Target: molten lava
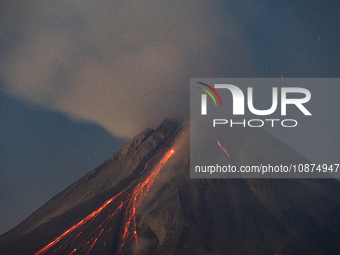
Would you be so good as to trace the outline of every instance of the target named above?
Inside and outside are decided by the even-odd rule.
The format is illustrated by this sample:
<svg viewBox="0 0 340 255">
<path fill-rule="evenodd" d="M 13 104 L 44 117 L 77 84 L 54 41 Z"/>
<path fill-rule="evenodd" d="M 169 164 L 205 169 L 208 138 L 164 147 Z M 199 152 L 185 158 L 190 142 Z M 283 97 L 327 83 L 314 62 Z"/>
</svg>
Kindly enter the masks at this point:
<svg viewBox="0 0 340 255">
<path fill-rule="evenodd" d="M 136 185 L 136 182 L 131 183 L 129 187 L 119 193 L 104 203 L 96 210 L 79 222 L 64 232 L 54 240 L 35 253 L 35 255 L 45 254 L 48 250 L 50 254 L 56 254 L 57 252 L 72 254 L 90 254 L 96 245 L 100 246 L 103 251 L 108 241 L 104 236 L 111 232 L 110 223 L 115 220 L 117 220 L 118 215 L 122 215 L 123 222 L 123 233 L 117 254 L 123 253 L 124 248 L 130 240 L 134 240 L 136 246 L 138 248 L 136 218 L 136 212 L 149 191 L 161 169 L 168 160 L 174 153 L 174 149 L 170 149 L 153 169 L 153 170 L 140 177 Z M 101 223 L 96 217 L 100 214 L 108 216 Z M 84 241 L 71 250 L 71 247 L 77 239 Z M 93 231 L 90 230 L 94 227 Z"/>
<path fill-rule="evenodd" d="M 219 140 L 217 140 L 217 143 L 219 146 L 225 153 L 228 157 L 230 157 L 228 153 L 224 147 L 221 146 L 223 145 L 221 145 Z"/>
</svg>

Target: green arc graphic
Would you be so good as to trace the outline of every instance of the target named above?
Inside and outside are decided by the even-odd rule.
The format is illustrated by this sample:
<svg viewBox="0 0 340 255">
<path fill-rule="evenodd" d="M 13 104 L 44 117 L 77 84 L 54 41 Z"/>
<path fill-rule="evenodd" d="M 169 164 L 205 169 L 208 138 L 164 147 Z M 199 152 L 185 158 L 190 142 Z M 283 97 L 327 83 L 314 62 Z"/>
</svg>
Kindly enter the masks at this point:
<svg viewBox="0 0 340 255">
<path fill-rule="evenodd" d="M 215 99 L 211 93 L 207 90 L 203 88 L 197 87 L 197 88 L 202 90 L 206 92 L 206 93 L 210 95 L 210 96 L 213 100 L 215 104 L 216 107 L 217 105 L 216 100 Z"/>
</svg>

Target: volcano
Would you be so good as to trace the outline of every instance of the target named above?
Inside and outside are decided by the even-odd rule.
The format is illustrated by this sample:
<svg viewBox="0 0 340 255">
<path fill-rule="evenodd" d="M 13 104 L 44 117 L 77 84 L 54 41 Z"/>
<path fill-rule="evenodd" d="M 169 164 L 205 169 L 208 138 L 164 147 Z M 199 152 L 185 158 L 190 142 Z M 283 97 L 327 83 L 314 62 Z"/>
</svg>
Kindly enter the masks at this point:
<svg viewBox="0 0 340 255">
<path fill-rule="evenodd" d="M 0 254 L 245 254 L 340 254 L 340 183 L 333 179 L 191 179 L 189 169 L 189 126 L 167 118 L 156 130 L 146 129 L 135 137 L 113 156 L 50 200 L 17 226 L 0 237 Z M 262 130 L 253 131 L 247 136 L 238 133 L 230 134 L 231 139 L 226 152 L 230 158 L 236 157 L 244 159 L 254 156 L 249 148 L 253 148 L 258 142 L 262 142 L 261 149 L 254 152 L 257 157 L 265 158 L 273 155 L 272 151 L 300 160 L 302 156 Z M 242 145 L 243 150 L 232 150 Z"/>
</svg>

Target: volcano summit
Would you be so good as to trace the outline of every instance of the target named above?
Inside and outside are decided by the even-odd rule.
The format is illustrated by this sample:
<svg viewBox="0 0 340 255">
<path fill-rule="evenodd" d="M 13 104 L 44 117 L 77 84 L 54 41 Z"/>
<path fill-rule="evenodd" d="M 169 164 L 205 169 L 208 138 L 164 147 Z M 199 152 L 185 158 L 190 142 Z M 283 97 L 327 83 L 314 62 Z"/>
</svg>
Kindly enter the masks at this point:
<svg viewBox="0 0 340 255">
<path fill-rule="evenodd" d="M 189 166 L 189 127 L 173 120 L 166 119 L 156 130 L 146 129 L 135 137 L 118 152 L 109 159 L 50 200 L 20 224 L 0 237 L 0 254 L 255 254 L 340 254 L 340 183 L 332 179 L 190 179 Z M 274 151 L 300 159 L 300 155 L 263 131 L 253 131 L 246 137 L 242 133 L 228 134 L 231 138 L 227 148 L 231 158 L 245 159 L 253 157 L 252 153 L 261 158 L 271 157 Z M 262 140 L 261 150 L 256 151 L 248 149 L 256 147 L 257 137 L 267 138 Z"/>
</svg>

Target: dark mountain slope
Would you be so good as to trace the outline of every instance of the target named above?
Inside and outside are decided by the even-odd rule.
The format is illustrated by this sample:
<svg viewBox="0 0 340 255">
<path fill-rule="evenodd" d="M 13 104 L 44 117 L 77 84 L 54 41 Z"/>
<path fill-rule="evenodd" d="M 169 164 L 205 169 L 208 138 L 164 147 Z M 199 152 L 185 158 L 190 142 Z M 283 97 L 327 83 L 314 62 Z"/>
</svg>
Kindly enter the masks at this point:
<svg viewBox="0 0 340 255">
<path fill-rule="evenodd" d="M 156 131 L 147 129 L 133 139 L 119 152 L 48 202 L 15 228 L 0 237 L 0 254 L 32 254 L 55 240 L 43 254 L 132 254 L 317 254 L 340 254 L 340 183 L 331 179 L 189 179 L 189 144 L 187 127 L 181 127 L 177 121 L 165 120 Z M 232 156 L 239 161 L 257 158 L 264 159 L 275 152 L 276 157 L 291 157 L 296 160 L 301 160 L 301 156 L 265 132 L 253 130 L 248 133 L 246 129 L 247 134 L 236 132 L 230 135 L 229 146 Z M 261 150 L 254 151 L 255 144 L 260 144 Z M 63 238 L 55 239 L 67 231 Z M 86 218 L 94 212 L 95 216 Z"/>
</svg>

